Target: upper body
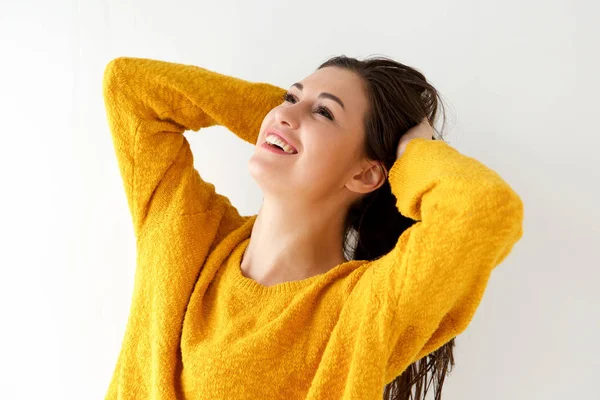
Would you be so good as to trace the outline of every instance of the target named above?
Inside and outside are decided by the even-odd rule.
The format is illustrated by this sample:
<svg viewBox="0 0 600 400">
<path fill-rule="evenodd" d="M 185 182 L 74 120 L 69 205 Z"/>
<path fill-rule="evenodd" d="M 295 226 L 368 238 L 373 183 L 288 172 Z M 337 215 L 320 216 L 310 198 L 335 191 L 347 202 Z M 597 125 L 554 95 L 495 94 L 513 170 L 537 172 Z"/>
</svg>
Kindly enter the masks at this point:
<svg viewBox="0 0 600 400">
<path fill-rule="evenodd" d="M 404 232 L 391 252 L 374 261 L 350 260 L 319 271 L 260 282 L 244 275 L 240 265 L 258 215 L 244 216 L 224 197 L 194 169 L 192 152 L 183 132 L 221 124 L 245 141 L 257 145 L 265 116 L 279 104 L 286 90 L 270 84 L 250 82 L 193 66 L 148 59 L 120 57 L 108 63 L 103 82 L 105 105 L 136 237 L 137 257 L 134 292 L 126 332 L 106 399 L 215 399 L 219 398 L 358 399 L 381 399 L 383 386 L 404 371 L 408 365 L 435 350 L 466 329 L 481 300 L 492 270 L 505 259 L 522 235 L 523 207 L 521 199 L 497 173 L 441 141 L 412 139 L 389 171 L 389 180 L 399 212 L 417 222 Z"/>
</svg>

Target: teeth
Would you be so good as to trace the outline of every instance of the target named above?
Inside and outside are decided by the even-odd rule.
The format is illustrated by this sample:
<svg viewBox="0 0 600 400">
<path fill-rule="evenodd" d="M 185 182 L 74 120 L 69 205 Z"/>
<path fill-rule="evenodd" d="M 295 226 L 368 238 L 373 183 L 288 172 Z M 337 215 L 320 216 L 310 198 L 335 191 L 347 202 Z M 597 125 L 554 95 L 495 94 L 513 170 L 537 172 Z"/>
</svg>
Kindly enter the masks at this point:
<svg viewBox="0 0 600 400">
<path fill-rule="evenodd" d="M 264 140 L 268 143 L 277 145 L 284 149 L 284 151 L 290 154 L 293 154 L 295 150 L 290 146 L 275 135 L 270 135 Z"/>
</svg>

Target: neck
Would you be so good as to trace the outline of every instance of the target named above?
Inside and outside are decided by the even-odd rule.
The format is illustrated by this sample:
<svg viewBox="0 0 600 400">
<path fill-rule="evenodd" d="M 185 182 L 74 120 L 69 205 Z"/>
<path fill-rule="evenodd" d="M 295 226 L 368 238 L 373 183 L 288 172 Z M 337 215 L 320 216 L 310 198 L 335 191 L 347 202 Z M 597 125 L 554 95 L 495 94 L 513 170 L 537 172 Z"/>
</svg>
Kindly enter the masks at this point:
<svg viewBox="0 0 600 400">
<path fill-rule="evenodd" d="M 323 273 L 346 261 L 343 255 L 343 225 L 345 216 L 338 207 L 316 209 L 304 209 L 296 205 L 287 207 L 280 202 L 270 202 L 265 199 L 255 221 L 248 246 L 242 258 L 241 269 L 245 276 L 263 284 L 273 284 L 290 281 L 300 280 Z"/>
</svg>

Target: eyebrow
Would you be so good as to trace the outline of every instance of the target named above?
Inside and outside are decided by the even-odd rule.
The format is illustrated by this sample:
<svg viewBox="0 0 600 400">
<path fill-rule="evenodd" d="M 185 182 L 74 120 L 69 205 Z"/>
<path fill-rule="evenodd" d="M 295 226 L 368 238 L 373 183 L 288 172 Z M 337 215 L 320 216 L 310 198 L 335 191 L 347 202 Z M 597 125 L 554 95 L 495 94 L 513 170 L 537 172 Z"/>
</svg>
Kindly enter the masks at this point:
<svg viewBox="0 0 600 400">
<path fill-rule="evenodd" d="M 343 103 L 340 98 L 330 93 L 326 92 L 323 92 L 318 95 L 318 98 L 327 98 L 337 102 L 344 110 L 345 112 L 345 108 Z M 301 92 L 303 89 L 303 84 L 298 82 L 297 82 L 292 85 L 292 87 L 297 87 Z"/>
</svg>

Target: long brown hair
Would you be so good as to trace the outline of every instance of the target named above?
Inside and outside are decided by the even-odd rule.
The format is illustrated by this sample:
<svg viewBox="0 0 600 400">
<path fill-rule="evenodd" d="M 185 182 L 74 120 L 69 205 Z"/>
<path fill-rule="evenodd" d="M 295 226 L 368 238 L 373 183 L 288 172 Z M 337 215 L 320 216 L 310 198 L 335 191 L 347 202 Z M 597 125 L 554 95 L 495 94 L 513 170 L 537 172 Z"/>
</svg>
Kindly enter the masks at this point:
<svg viewBox="0 0 600 400">
<path fill-rule="evenodd" d="M 441 105 L 445 123 L 445 114 L 439 93 L 418 70 L 383 56 L 372 57 L 362 60 L 343 55 L 330 58 L 316 69 L 333 66 L 356 72 L 364 81 L 370 107 L 365 117 L 364 123 L 366 156 L 371 160 L 383 162 L 388 172 L 396 161 L 396 150 L 400 139 L 404 133 L 427 117 L 433 127 Z M 344 252 L 347 260 L 374 260 L 386 254 L 393 249 L 402 233 L 416 222 L 402 215 L 396 207 L 396 201 L 387 178 L 382 186 L 358 199 L 349 209 L 344 228 Z M 439 400 L 446 372 L 450 372 L 454 364 L 453 349 L 455 345 L 454 338 L 441 347 L 412 364 L 384 388 L 383 400 L 424 400 L 433 381 L 435 399 Z M 436 130 L 437 136 L 443 141 L 441 133 Z"/>
</svg>

